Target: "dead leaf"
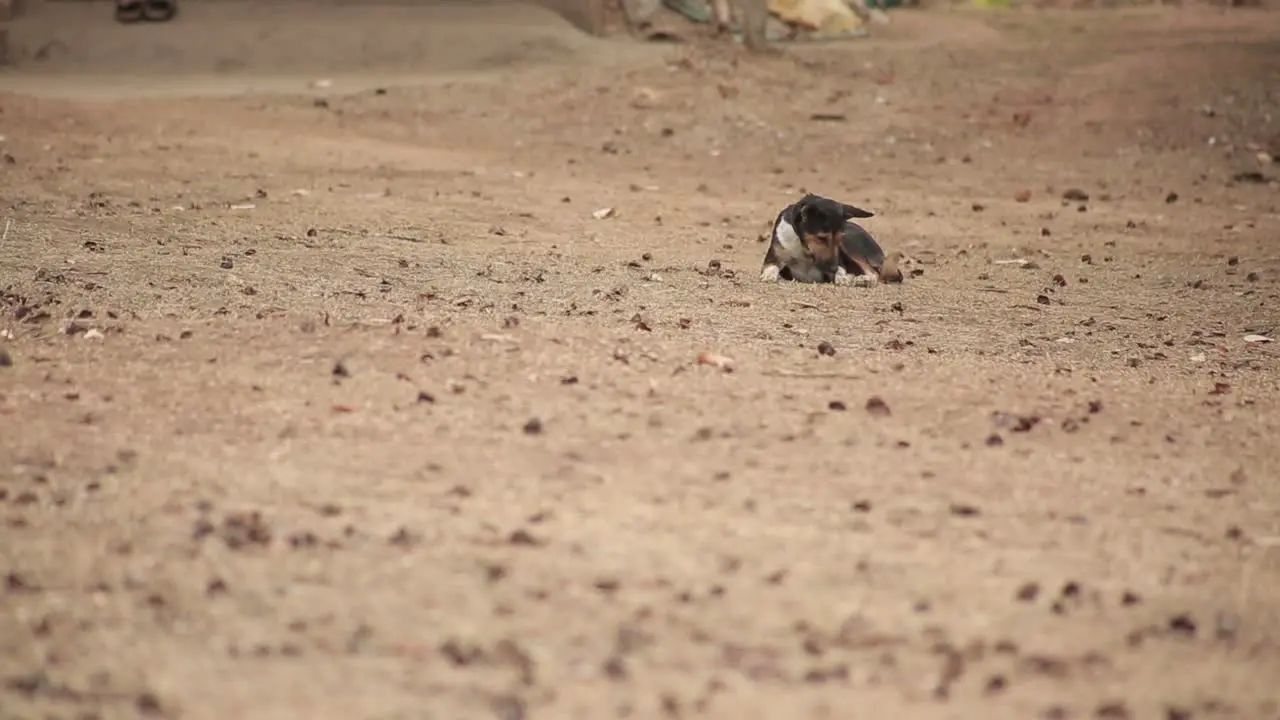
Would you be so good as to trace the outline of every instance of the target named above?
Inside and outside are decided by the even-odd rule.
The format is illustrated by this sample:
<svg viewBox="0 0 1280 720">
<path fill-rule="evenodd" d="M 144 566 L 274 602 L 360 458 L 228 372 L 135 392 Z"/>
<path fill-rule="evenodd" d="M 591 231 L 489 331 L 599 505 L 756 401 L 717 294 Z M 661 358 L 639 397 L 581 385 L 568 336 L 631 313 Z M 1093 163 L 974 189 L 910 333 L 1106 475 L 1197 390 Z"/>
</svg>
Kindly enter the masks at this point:
<svg viewBox="0 0 1280 720">
<path fill-rule="evenodd" d="M 712 366 L 725 372 L 733 372 L 734 368 L 734 361 L 729 357 L 708 351 L 704 351 L 697 356 L 697 364 Z"/>
</svg>

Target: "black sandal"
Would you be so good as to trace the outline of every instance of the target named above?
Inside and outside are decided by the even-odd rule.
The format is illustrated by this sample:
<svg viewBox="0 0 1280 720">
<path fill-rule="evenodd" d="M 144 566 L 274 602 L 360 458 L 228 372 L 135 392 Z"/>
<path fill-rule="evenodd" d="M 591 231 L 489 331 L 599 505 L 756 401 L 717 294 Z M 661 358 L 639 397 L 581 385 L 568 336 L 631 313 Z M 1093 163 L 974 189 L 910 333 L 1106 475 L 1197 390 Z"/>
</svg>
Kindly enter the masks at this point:
<svg viewBox="0 0 1280 720">
<path fill-rule="evenodd" d="M 142 0 L 117 0 L 115 12 L 115 18 L 118 22 L 125 23 L 135 23 L 142 19 L 144 14 L 144 9 Z"/>
<path fill-rule="evenodd" d="M 176 0 L 142 0 L 143 16 L 147 21 L 154 22 L 165 22 L 170 20 L 175 16 L 177 9 L 177 4 Z"/>
</svg>

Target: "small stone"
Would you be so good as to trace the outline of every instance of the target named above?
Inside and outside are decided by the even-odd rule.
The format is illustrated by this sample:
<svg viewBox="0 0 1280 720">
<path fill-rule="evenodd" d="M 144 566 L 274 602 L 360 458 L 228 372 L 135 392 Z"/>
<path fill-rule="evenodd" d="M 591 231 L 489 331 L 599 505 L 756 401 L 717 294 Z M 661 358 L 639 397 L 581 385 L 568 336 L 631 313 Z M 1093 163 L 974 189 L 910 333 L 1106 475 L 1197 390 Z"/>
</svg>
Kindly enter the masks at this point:
<svg viewBox="0 0 1280 720">
<path fill-rule="evenodd" d="M 538 546 L 544 544 L 525 529 L 519 529 L 512 532 L 508 538 L 508 542 L 513 545 L 530 546 Z"/>
<path fill-rule="evenodd" d="M 1031 602 L 1035 601 L 1039 594 L 1040 590 L 1038 583 L 1032 582 L 1028 582 L 1021 586 L 1016 593 L 1017 600 L 1024 602 Z"/>
<path fill-rule="evenodd" d="M 136 697 L 135 705 L 139 713 L 145 715 L 157 715 L 161 713 L 162 707 L 158 698 L 153 694 L 149 692 L 144 692 Z"/>
<path fill-rule="evenodd" d="M 1127 720 L 1131 717 L 1131 713 L 1125 704 L 1119 701 L 1106 702 L 1098 706 L 1095 712 L 1095 716 L 1101 720 Z"/>
<path fill-rule="evenodd" d="M 865 407 L 866 411 L 873 416 L 878 417 L 888 417 L 891 413 L 890 408 L 884 400 L 878 396 L 873 396 L 867 400 Z"/>
<path fill-rule="evenodd" d="M 602 667 L 605 676 L 612 680 L 618 681 L 625 680 L 628 675 L 624 660 L 617 655 L 613 655 L 606 660 Z"/>
<path fill-rule="evenodd" d="M 1187 614 L 1179 614 L 1171 618 L 1168 625 L 1170 631 L 1181 635 L 1192 636 L 1196 635 L 1197 626 L 1193 619 Z"/>
</svg>

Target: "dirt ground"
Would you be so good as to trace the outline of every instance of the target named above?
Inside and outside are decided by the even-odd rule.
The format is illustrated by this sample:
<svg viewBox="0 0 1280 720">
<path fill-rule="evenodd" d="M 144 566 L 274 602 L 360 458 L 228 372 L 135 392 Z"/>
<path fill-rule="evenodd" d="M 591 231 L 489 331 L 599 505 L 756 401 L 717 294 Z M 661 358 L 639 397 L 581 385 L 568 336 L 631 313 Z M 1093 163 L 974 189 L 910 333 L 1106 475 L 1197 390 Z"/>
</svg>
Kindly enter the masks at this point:
<svg viewBox="0 0 1280 720">
<path fill-rule="evenodd" d="M 869 41 L 788 47 L 778 56 L 748 59 L 728 44 L 650 45 L 586 38 L 543 10 L 278 5 L 257 20 L 246 5 L 194 5 L 173 25 L 119 29 L 102 5 L 47 6 L 13 27 L 27 59 L 0 76 L 0 305 L 0 718 L 1063 718 L 1280 718 L 1280 344 L 1244 340 L 1280 336 L 1280 187 L 1280 39 L 1280 11 L 1193 7 L 1064 12 L 901 11 Z M 807 189 L 876 211 L 866 226 L 905 261 L 906 283 L 866 288 L 760 283 L 764 233 L 777 211 Z M 733 358 L 732 373 L 694 362 L 706 350 Z M 86 68 L 124 45 L 133 53 L 93 75 Z M 504 14 L 515 19 L 489 34 L 480 21 Z"/>
</svg>

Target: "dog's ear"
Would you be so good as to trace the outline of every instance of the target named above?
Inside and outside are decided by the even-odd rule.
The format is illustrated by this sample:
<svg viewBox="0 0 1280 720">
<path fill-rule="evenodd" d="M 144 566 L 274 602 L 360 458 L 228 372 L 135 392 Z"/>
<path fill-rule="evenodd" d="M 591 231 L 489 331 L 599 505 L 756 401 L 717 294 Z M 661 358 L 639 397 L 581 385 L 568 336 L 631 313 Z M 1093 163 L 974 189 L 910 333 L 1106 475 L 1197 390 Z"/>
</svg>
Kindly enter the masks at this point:
<svg viewBox="0 0 1280 720">
<path fill-rule="evenodd" d="M 843 205 L 843 214 L 845 219 L 862 218 L 869 218 L 874 216 L 874 214 L 870 212 L 851 205 Z"/>
<path fill-rule="evenodd" d="M 806 225 L 806 221 L 813 211 L 813 207 L 810 203 L 806 202 L 807 199 L 800 201 L 797 205 L 796 217 L 800 226 Z"/>
</svg>

